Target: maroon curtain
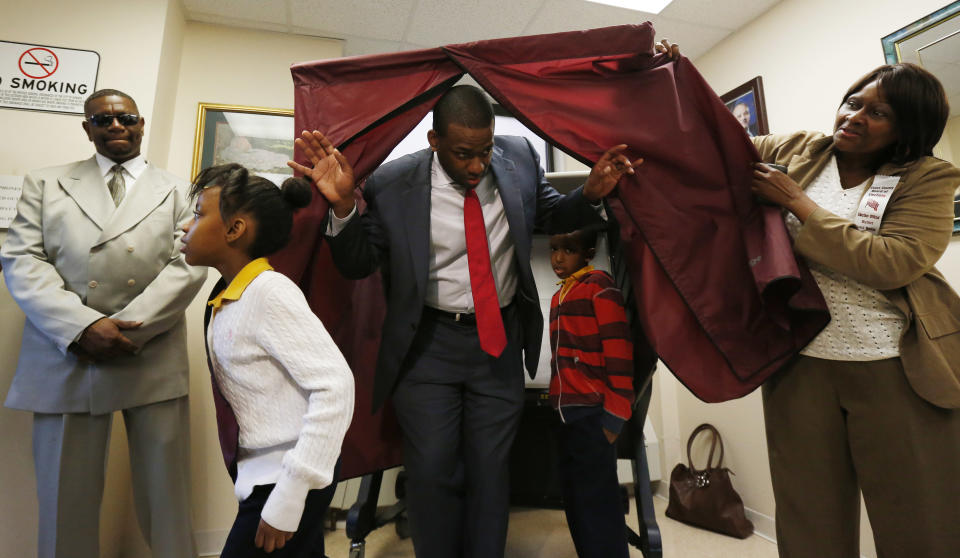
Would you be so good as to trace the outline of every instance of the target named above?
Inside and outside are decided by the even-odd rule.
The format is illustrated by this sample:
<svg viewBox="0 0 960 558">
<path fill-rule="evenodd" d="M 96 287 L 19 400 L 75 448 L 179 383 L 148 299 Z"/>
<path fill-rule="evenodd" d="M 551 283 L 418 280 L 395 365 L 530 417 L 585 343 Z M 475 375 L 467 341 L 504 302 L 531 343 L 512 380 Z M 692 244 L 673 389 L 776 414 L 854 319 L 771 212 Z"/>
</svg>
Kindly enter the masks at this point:
<svg viewBox="0 0 960 558">
<path fill-rule="evenodd" d="M 462 76 L 463 72 L 438 49 L 393 54 L 348 58 L 296 65 L 292 69 L 295 88 L 295 130 L 323 130 L 351 162 L 359 182 L 376 168 L 390 152 L 431 109 L 439 96 Z M 354 416 L 343 446 L 340 474 L 344 480 L 401 463 L 400 434 L 390 403 L 376 413 L 372 414 L 372 386 L 382 323 L 385 314 L 384 299 L 379 273 L 360 281 L 347 281 L 336 272 L 321 226 L 328 209 L 325 199 L 315 192 L 312 203 L 296 215 L 290 245 L 270 258 L 273 266 L 299 283 L 315 313 L 319 316 L 350 364 L 355 376 L 356 398 Z M 298 161 L 308 164 L 297 152 Z M 357 199 L 363 206 L 358 190 Z"/>
<path fill-rule="evenodd" d="M 652 55 L 654 28 L 647 24 L 477 42 L 426 50 L 307 63 L 294 66 L 296 129 L 322 129 L 355 166 L 359 180 L 369 174 L 432 107 L 438 97 L 466 71 L 522 122 L 579 160 L 591 165 L 611 145 L 628 143 L 628 156 L 646 159 L 635 175 L 625 178 L 608 201 L 618 222 L 644 331 L 665 364 L 696 395 L 709 403 L 747 395 L 799 350 L 830 320 L 825 304 L 808 271 L 796 262 L 778 210 L 758 205 L 749 191 L 751 163 L 759 157 L 742 129 L 690 62 Z M 389 408 L 371 416 L 370 405 L 373 371 L 383 315 L 383 297 L 378 277 L 356 282 L 344 281 L 333 269 L 319 226 L 327 205 L 318 195 L 312 205 L 298 216 L 293 243 L 271 261 L 298 282 L 352 365 L 357 381 L 357 410 L 343 450 L 344 478 L 400 463 L 396 424 Z"/>
</svg>

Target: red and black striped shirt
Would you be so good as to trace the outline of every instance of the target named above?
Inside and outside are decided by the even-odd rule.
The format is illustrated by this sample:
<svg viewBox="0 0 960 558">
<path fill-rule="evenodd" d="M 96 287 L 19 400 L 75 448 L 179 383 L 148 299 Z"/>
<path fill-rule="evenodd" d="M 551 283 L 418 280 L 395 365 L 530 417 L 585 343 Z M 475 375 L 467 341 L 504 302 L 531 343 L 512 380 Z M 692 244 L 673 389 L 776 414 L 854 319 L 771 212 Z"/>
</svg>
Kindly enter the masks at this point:
<svg viewBox="0 0 960 558">
<path fill-rule="evenodd" d="M 565 422 L 592 407 L 602 406 L 604 411 L 603 426 L 612 432 L 619 433 L 624 422 L 630 417 L 633 398 L 633 348 L 622 297 L 609 274 L 600 270 L 592 270 L 575 277 L 575 283 L 561 296 L 562 289 L 553 296 L 550 312 L 551 371 L 550 400 Z"/>
</svg>

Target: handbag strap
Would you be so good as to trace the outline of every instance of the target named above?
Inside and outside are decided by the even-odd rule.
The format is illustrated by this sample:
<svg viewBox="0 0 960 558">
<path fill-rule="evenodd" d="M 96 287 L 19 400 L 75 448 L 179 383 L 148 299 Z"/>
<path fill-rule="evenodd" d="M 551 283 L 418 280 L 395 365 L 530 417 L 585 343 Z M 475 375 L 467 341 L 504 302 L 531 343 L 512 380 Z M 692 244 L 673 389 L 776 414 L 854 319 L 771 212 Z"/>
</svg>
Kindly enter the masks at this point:
<svg viewBox="0 0 960 558">
<path fill-rule="evenodd" d="M 688 466 L 692 473 L 696 474 L 714 468 L 721 468 L 723 463 L 724 451 L 722 439 L 720 434 L 714 426 L 708 423 L 704 423 L 697 427 L 691 434 L 688 440 L 687 448 Z M 705 431 L 710 431 L 713 435 L 707 462 L 706 468 L 702 470 L 698 470 L 694 467 L 691 455 L 693 441 L 700 433 Z M 720 450 L 718 462 L 715 467 L 712 464 L 715 451 L 718 445 Z"/>
</svg>

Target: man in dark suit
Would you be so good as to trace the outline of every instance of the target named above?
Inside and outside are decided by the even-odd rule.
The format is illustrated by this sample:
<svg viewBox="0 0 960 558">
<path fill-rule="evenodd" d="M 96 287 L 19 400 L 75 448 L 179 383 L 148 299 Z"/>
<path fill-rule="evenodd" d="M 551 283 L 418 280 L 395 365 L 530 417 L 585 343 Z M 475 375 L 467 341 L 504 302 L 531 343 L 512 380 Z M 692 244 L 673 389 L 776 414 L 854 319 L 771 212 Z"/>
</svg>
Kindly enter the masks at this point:
<svg viewBox="0 0 960 558">
<path fill-rule="evenodd" d="M 523 363 L 534 374 L 544 325 L 530 263 L 533 228 L 568 229 L 599 219 L 600 201 L 632 167 L 619 145 L 606 152 L 594 167 L 585 185 L 565 197 L 545 181 L 535 150 L 523 137 L 494 137 L 493 109 L 481 90 L 467 85 L 449 90 L 435 105 L 433 128 L 427 135 L 431 147 L 382 166 L 367 179 L 363 194 L 368 208 L 362 216 L 356 213 L 352 167 L 320 132 L 304 133 L 297 143 L 315 166 L 290 165 L 312 178 L 331 206 L 327 235 L 335 264 L 344 276 L 358 280 L 380 269 L 388 300 L 376 372 L 373 408 L 377 409 L 391 393 L 404 438 L 404 461 L 408 474 L 408 511 L 415 550 L 419 558 L 502 557 L 507 531 L 509 453 L 521 414 L 524 388 Z"/>
</svg>

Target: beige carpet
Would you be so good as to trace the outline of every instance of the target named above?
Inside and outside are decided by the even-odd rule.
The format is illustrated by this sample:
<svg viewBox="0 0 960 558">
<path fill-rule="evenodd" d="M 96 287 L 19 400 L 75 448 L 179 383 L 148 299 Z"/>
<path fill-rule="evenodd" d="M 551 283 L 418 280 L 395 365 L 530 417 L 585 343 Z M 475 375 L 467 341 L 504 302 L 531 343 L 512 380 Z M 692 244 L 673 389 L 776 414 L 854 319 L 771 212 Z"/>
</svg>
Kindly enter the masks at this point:
<svg viewBox="0 0 960 558">
<path fill-rule="evenodd" d="M 741 540 L 693 528 L 667 518 L 663 515 L 667 503 L 658 497 L 654 500 L 663 543 L 663 558 L 777 558 L 776 544 L 756 536 Z M 510 526 L 505 556 L 513 558 L 576 558 L 576 554 L 561 510 L 551 510 L 518 508 L 511 511 Z M 391 524 L 374 531 L 367 537 L 365 558 L 414 558 L 412 541 L 400 539 L 396 534 L 395 527 Z M 326 552 L 329 558 L 348 558 L 350 542 L 341 528 L 326 535 Z M 636 529 L 636 514 L 632 512 L 627 521 L 632 528 Z M 630 558 L 642 558 L 642 553 L 631 547 Z M 631 501 L 631 511 L 636 510 Z"/>
</svg>

